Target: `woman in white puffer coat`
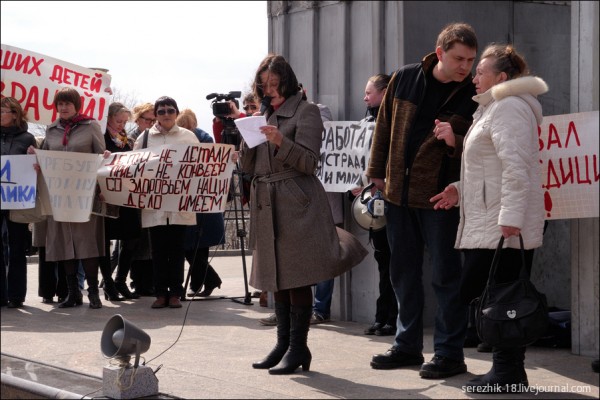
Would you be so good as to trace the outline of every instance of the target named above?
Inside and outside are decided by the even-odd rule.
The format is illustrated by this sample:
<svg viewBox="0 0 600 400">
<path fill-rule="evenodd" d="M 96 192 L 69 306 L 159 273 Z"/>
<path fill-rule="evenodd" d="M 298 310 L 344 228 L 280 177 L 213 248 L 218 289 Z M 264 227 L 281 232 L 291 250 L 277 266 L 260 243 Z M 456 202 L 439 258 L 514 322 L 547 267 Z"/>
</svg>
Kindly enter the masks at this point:
<svg viewBox="0 0 600 400">
<path fill-rule="evenodd" d="M 442 192 L 431 199 L 435 209 L 447 209 L 459 205 L 461 217 L 455 246 L 462 250 L 465 257 L 461 287 L 461 299 L 468 303 L 483 292 L 496 247 L 501 236 L 506 238 L 495 279 L 500 282 L 512 281 L 518 277 L 521 265 L 520 256 L 519 234 L 522 235 L 526 252 L 526 268 L 531 269 L 534 248 L 541 246 L 544 226 L 544 209 L 538 138 L 538 126 L 542 121 L 542 108 L 536 97 L 548 91 L 546 83 L 541 78 L 529 76 L 524 59 L 509 45 L 490 44 L 483 52 L 473 80 L 478 94 L 472 98 L 479 104 L 472 125 L 464 140 L 464 150 L 462 155 L 461 180 L 450 185 Z M 507 391 L 523 391 L 528 384 L 524 363 L 524 348 L 493 349 L 493 366 L 489 372 L 470 381 L 467 385 L 475 389 L 489 387 Z"/>
</svg>

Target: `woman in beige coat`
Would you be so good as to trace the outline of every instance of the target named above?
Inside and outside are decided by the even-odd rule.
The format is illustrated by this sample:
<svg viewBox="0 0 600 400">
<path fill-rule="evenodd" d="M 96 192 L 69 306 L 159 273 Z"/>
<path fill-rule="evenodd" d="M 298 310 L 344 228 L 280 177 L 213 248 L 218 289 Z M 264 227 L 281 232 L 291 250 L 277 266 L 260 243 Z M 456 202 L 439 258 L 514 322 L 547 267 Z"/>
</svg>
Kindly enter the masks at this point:
<svg viewBox="0 0 600 400">
<path fill-rule="evenodd" d="M 243 142 L 240 157 L 243 171 L 253 177 L 250 200 L 250 246 L 253 250 L 253 261 L 250 284 L 262 290 L 274 292 L 277 321 L 277 344 L 265 359 L 252 365 L 255 369 L 268 369 L 271 374 L 291 374 L 301 365 L 304 371 L 309 369 L 312 357 L 307 345 L 307 337 L 312 309 L 312 297 L 311 285 L 334 277 L 350 269 L 364 258 L 367 252 L 351 233 L 335 228 L 325 190 L 315 174 L 319 155 L 323 127 L 318 107 L 307 102 L 291 67 L 282 56 L 269 55 L 261 63 L 256 73 L 254 87 L 256 98 L 261 99 L 268 125 L 260 128 L 268 141 L 250 149 Z"/>
<path fill-rule="evenodd" d="M 104 256 L 104 224 L 103 217 L 92 214 L 88 222 L 80 223 L 55 221 L 50 215 L 47 220 L 46 261 L 50 262 L 55 261 L 63 263 L 67 278 L 68 294 L 64 302 L 60 303 L 59 308 L 70 307 L 82 304 L 82 295 L 79 289 L 76 273 L 80 261 L 83 266 L 88 286 L 88 292 L 89 306 L 94 309 L 103 307 L 98 295 L 98 283 L 99 257 Z M 102 131 L 98 122 L 91 118 L 79 113 L 81 106 L 81 99 L 79 93 L 73 88 L 63 88 L 56 93 L 53 103 L 57 111 L 59 118 L 47 127 L 46 137 L 42 146 L 43 150 L 101 154 L 105 152 L 105 143 Z"/>
</svg>

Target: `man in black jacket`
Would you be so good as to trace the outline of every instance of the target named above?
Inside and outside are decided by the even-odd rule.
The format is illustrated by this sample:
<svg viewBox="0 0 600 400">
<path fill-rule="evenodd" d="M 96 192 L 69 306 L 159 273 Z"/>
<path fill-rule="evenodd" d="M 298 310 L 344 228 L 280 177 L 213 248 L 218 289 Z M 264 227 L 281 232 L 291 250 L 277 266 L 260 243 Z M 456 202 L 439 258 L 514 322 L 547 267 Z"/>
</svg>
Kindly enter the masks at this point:
<svg viewBox="0 0 600 400">
<path fill-rule="evenodd" d="M 465 23 L 454 23 L 445 27 L 438 36 L 435 52 L 425 56 L 421 63 L 404 66 L 393 74 L 378 114 L 367 175 L 378 189 L 382 190 L 387 204 L 386 218 L 388 238 L 391 252 L 390 265 L 390 277 L 399 305 L 399 313 L 394 346 L 385 353 L 373 356 L 371 367 L 378 369 L 388 369 L 421 364 L 420 377 L 432 379 L 443 378 L 466 372 L 463 349 L 467 320 L 467 308 L 459 299 L 461 264 L 460 255 L 454 246 L 459 219 L 458 209 L 434 211 L 429 199 L 444 189 L 447 184 L 459 180 L 460 166 L 463 139 L 471 123 L 476 104 L 471 98 L 476 92 L 471 80 L 471 71 L 477 51 L 477 41 L 473 28 Z M 424 297 L 422 278 L 422 264 L 425 245 L 430 253 L 432 269 L 432 283 L 438 302 L 434 335 L 434 358 L 429 362 L 423 364 L 423 319 Z"/>
</svg>

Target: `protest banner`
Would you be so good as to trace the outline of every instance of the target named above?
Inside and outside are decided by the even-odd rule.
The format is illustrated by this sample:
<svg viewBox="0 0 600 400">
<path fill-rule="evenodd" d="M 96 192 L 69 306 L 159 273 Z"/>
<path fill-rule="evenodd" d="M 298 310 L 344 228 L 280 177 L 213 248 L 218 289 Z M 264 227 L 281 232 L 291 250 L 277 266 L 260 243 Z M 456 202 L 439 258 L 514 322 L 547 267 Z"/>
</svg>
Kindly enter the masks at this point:
<svg viewBox="0 0 600 400">
<path fill-rule="evenodd" d="M 35 207 L 36 193 L 36 184 L 37 174 L 34 168 L 34 163 L 37 161 L 35 155 L 2 155 L 1 160 L 1 182 L 0 186 L 1 192 L 1 207 L 3 210 L 14 209 L 29 209 Z"/>
<path fill-rule="evenodd" d="M 599 111 L 588 112 L 544 117 L 543 121 L 538 130 L 542 169 L 542 185 L 544 189 L 544 205 L 546 213 L 546 220 L 597 217 L 599 216 L 599 173 L 600 167 L 598 155 L 599 151 Z"/>
<path fill-rule="evenodd" d="M 363 185 L 367 181 L 364 175 L 369 162 L 371 141 L 375 123 L 363 121 L 358 122 L 354 121 L 330 121 L 324 122 L 319 162 L 316 174 L 327 192 L 344 192 Z"/>
<path fill-rule="evenodd" d="M 106 129 L 109 95 L 104 89 L 110 87 L 111 77 L 107 73 L 97 70 L 86 68 L 44 55 L 2 43 L 0 56 L 1 78 L 1 97 L 13 97 L 19 102 L 27 114 L 29 122 L 44 125 L 50 124 L 58 117 L 53 104 L 54 95 L 61 87 L 71 87 L 75 89 L 81 94 L 82 106 L 80 112 L 97 120 L 101 125 L 103 133 Z"/>
<path fill-rule="evenodd" d="M 110 204 L 136 208 L 178 212 L 183 211 L 200 213 L 213 213 L 225 211 L 234 165 L 231 158 L 235 150 L 234 146 L 223 144 L 201 143 L 197 145 L 166 145 L 140 150 L 113 154 L 104 160 L 98 171 L 98 182 L 105 201 Z"/>
<path fill-rule="evenodd" d="M 37 159 L 48 189 L 53 219 L 62 222 L 85 222 L 89 221 L 96 188 L 96 175 L 102 160 L 102 155 L 85 153 L 41 150 L 36 150 Z"/>
</svg>

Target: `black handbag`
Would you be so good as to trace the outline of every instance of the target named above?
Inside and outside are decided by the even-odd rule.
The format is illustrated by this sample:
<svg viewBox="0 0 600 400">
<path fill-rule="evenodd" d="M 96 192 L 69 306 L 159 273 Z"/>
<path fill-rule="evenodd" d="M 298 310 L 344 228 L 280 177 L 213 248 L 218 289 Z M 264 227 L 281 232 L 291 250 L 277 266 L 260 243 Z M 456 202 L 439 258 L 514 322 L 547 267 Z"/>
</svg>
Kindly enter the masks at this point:
<svg viewBox="0 0 600 400">
<path fill-rule="evenodd" d="M 521 255 L 521 266 L 519 278 L 513 282 L 495 283 L 495 275 L 504 241 L 504 237 L 501 237 L 493 259 L 486 286 L 481 296 L 472 301 L 477 310 L 475 318 L 477 333 L 482 341 L 494 347 L 502 348 L 526 346 L 533 343 L 546 332 L 548 321 L 547 301 L 545 295 L 537 291 L 535 287 L 531 282 L 525 263 L 523 239 L 519 234 Z"/>
</svg>

